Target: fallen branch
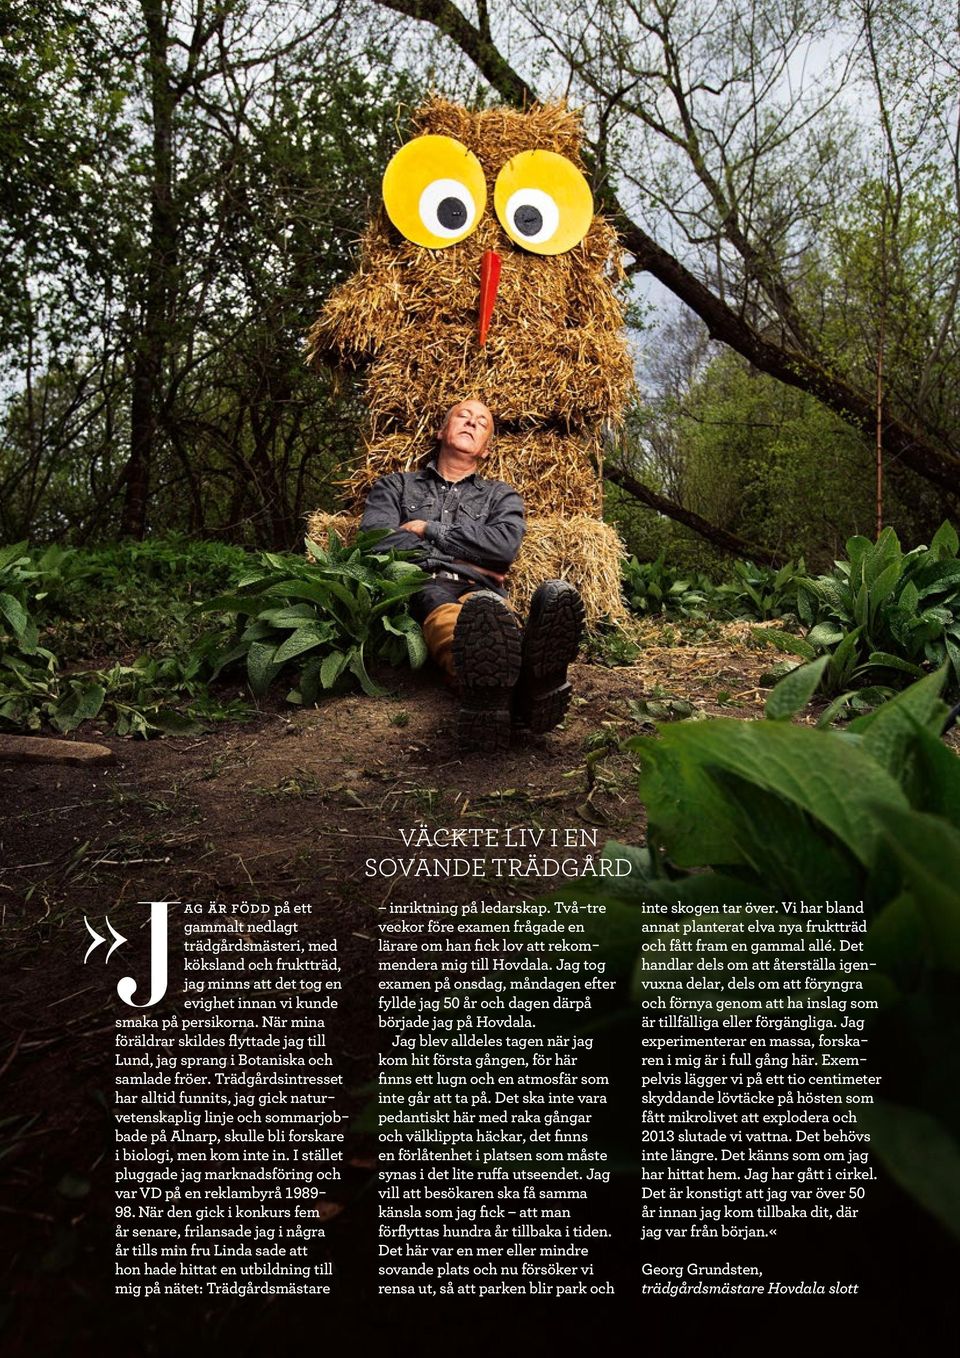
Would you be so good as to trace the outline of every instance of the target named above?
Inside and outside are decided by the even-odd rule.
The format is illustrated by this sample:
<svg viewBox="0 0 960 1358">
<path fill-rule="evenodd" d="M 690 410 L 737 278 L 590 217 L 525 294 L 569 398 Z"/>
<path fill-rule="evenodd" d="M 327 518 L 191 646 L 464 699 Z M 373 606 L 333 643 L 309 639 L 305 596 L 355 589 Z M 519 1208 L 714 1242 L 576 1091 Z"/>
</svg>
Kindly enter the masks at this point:
<svg viewBox="0 0 960 1358">
<path fill-rule="evenodd" d="M 652 490 L 629 473 L 614 465 L 607 464 L 604 468 L 604 476 L 640 502 L 675 521 L 680 522 L 717 547 L 736 556 L 748 558 L 756 563 L 771 566 L 780 566 L 784 559 L 781 554 L 753 543 L 708 521 L 701 516 Z"/>
</svg>

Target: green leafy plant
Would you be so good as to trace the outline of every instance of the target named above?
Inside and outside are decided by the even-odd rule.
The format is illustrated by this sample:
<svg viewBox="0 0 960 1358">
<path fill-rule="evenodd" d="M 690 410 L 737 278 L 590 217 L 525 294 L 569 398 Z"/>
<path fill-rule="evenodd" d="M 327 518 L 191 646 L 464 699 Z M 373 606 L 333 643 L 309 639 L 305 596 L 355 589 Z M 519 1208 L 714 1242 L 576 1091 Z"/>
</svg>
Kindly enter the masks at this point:
<svg viewBox="0 0 960 1358">
<path fill-rule="evenodd" d="M 713 588 L 712 607 L 734 619 L 751 619 L 762 622 L 777 618 L 796 617 L 798 610 L 798 595 L 799 581 L 806 575 L 804 562 L 801 557 L 797 563 L 789 562 L 777 570 L 742 560 L 734 562 L 732 578 Z"/>
<path fill-rule="evenodd" d="M 679 572 L 666 564 L 663 551 L 653 561 L 640 563 L 635 555 L 624 561 L 622 568 L 622 584 L 624 596 L 630 609 L 641 616 L 661 615 L 674 617 L 705 618 L 715 588 L 706 576 Z"/>
<path fill-rule="evenodd" d="M 642 652 L 642 647 L 620 627 L 608 625 L 602 625 L 591 629 L 587 632 L 584 639 L 583 655 L 586 662 L 600 665 L 606 668 L 626 667 L 632 665 Z"/>
<path fill-rule="evenodd" d="M 372 697 L 385 693 L 369 675 L 368 665 L 374 659 L 420 667 L 428 654 L 419 627 L 406 610 L 406 600 L 423 585 L 425 577 L 417 565 L 395 553 L 378 554 L 375 547 L 383 532 L 360 533 L 349 548 L 331 532 L 326 550 L 307 539 L 308 559 L 262 553 L 257 568 L 241 577 L 234 591 L 202 605 L 202 611 L 234 615 L 237 621 L 232 635 L 225 639 L 222 632 L 211 633 L 200 641 L 193 654 L 208 661 L 211 680 L 229 667 L 244 663 L 251 692 L 261 697 L 285 669 L 296 671 L 296 683 L 287 696 L 291 703 L 312 705 L 324 691 L 351 676 Z"/>
<path fill-rule="evenodd" d="M 208 621 L 196 615 L 196 602 L 224 591 L 250 570 L 251 556 L 244 549 L 216 542 L 199 542 L 173 536 L 141 542 L 116 544 L 74 552 L 58 580 L 46 579 L 42 617 L 61 664 L 119 661 L 131 663 L 142 654 L 157 658 L 188 653 Z"/>
<path fill-rule="evenodd" d="M 249 558 L 245 553 L 217 544 L 187 544 L 171 539 L 84 552 L 53 546 L 36 555 L 23 542 L 0 550 L 0 727 L 30 731 L 47 726 L 65 735 L 88 721 L 99 720 L 120 735 L 144 736 L 198 731 L 208 721 L 249 716 L 249 705 L 209 692 L 200 659 L 164 654 L 163 646 L 186 653 L 194 626 L 187 621 L 190 587 L 218 575 L 220 583 Z M 90 667 L 89 658 L 103 654 L 105 639 L 119 652 L 135 651 L 130 663 L 112 660 Z M 135 654 L 140 637 L 147 638 L 154 653 Z M 82 656 L 89 664 L 69 669 L 66 657 Z"/>
<path fill-rule="evenodd" d="M 806 638 L 806 657 L 822 652 L 831 657 L 824 676 L 824 690 L 836 695 L 838 709 L 850 701 L 856 689 L 874 688 L 874 698 L 881 698 L 946 662 L 950 689 L 960 690 L 960 566 L 957 531 L 945 521 L 929 544 L 905 553 L 893 528 L 886 528 L 874 543 L 863 537 L 852 537 L 847 544 L 847 558 L 837 562 L 831 574 L 798 580 L 798 613 L 809 629 Z"/>
<path fill-rule="evenodd" d="M 875 1152 L 895 1180 L 951 1229 L 960 1234 L 960 1073 L 958 1069 L 960 940 L 960 760 L 938 739 L 948 710 L 941 696 L 946 665 L 840 731 L 796 725 L 790 720 L 806 705 L 830 663 L 827 655 L 787 676 L 769 696 L 765 721 L 745 722 L 724 718 L 661 725 L 657 734 L 636 736 L 625 743 L 640 763 L 639 789 L 648 809 L 649 830 L 646 848 L 609 844 L 604 856 L 630 861 L 631 875 L 589 887 L 591 901 L 607 910 L 586 920 L 588 933 L 608 967 L 628 988 L 631 1002 L 603 1020 L 610 1061 L 634 1061 L 641 1000 L 650 998 L 650 973 L 645 966 L 653 907 L 696 907 L 702 920 L 731 919 L 757 901 L 780 911 L 787 900 L 864 902 L 863 991 L 872 1072 L 883 1077 L 877 1102 L 853 1109 Z M 711 1001 L 748 1007 L 724 949 L 712 946 Z M 563 894 L 573 899 L 585 889 L 582 882 Z"/>
<path fill-rule="evenodd" d="M 679 569 L 667 564 L 662 551 L 654 561 L 642 563 L 634 556 L 624 561 L 622 569 L 624 597 L 632 611 L 643 616 L 663 616 L 669 618 L 716 619 L 768 621 L 775 618 L 795 619 L 797 615 L 799 583 L 806 576 L 803 560 L 786 564 L 777 570 L 742 560 L 733 563 L 731 578 L 718 584 L 703 573 Z"/>
<path fill-rule="evenodd" d="M 0 725 L 18 725 L 21 712 L 27 707 L 34 692 L 45 687 L 56 668 L 56 659 L 52 652 L 39 644 L 39 628 L 33 615 L 35 587 L 39 572 L 34 568 L 27 551 L 27 542 L 21 542 L 0 549 Z"/>
<path fill-rule="evenodd" d="M 308 543 L 313 560 L 268 554 L 258 559 L 235 547 L 170 538 L 83 551 L 53 547 L 34 555 L 23 542 L 0 550 L 0 727 L 35 731 L 47 726 L 66 734 L 95 719 L 122 735 L 187 734 L 214 720 L 246 718 L 252 712 L 249 704 L 223 695 L 213 683 L 224 670 L 244 659 L 253 692 L 259 696 L 284 669 L 297 671 L 297 687 L 288 694 L 291 702 L 313 702 L 321 690 L 352 676 L 369 692 L 380 692 L 366 669 L 371 658 L 419 665 L 427 655 L 420 631 L 405 609 L 405 600 L 423 582 L 421 571 L 409 561 L 372 551 L 379 534 L 366 535 L 350 550 L 333 540 L 326 551 Z M 238 621 L 231 630 L 209 628 L 210 610 L 232 614 Z M 232 591 L 199 608 L 196 599 L 226 588 Z"/>
</svg>

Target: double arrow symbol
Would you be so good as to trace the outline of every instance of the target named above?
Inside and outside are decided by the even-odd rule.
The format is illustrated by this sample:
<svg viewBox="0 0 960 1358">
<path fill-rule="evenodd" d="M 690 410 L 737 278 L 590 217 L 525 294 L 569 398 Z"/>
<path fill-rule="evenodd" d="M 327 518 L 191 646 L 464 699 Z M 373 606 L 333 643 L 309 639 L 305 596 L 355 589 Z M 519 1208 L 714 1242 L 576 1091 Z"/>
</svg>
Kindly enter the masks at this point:
<svg viewBox="0 0 960 1358">
<path fill-rule="evenodd" d="M 98 946 L 107 942 L 106 938 L 95 931 L 84 915 L 84 922 L 92 941 L 84 957 L 84 964 L 86 963 L 90 955 Z M 111 924 L 108 917 L 105 917 L 106 925 L 113 937 L 114 941 L 106 954 L 105 963 L 109 962 L 110 957 L 117 947 L 127 942 L 126 938 L 118 933 Z"/>
</svg>

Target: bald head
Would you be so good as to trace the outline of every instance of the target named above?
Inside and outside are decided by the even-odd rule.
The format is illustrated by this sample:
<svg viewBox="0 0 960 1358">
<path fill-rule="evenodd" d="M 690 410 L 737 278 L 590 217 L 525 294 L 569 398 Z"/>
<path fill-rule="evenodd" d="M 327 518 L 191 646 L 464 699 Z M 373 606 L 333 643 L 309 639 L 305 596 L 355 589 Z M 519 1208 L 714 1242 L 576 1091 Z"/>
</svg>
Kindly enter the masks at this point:
<svg viewBox="0 0 960 1358">
<path fill-rule="evenodd" d="M 438 433 L 441 454 L 458 454 L 479 459 L 485 456 L 494 431 L 494 419 L 491 411 L 483 402 L 472 398 L 454 404 L 449 410 Z"/>
</svg>

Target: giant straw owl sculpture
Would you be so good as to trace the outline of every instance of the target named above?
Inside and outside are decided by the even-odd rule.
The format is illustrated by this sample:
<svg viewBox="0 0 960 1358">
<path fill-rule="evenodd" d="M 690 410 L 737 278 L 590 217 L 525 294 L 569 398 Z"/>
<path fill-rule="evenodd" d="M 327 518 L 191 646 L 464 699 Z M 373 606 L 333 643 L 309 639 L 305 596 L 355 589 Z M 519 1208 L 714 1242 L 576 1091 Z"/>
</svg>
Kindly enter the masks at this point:
<svg viewBox="0 0 960 1358">
<path fill-rule="evenodd" d="M 435 435 L 446 409 L 468 395 L 483 400 L 496 416 L 497 438 L 481 474 L 510 482 L 524 498 L 529 530 L 510 580 L 512 596 L 521 612 L 541 579 L 565 576 L 582 591 L 589 620 L 620 616 L 620 545 L 614 530 L 602 522 L 600 458 L 604 428 L 619 421 L 633 375 L 623 332 L 623 311 L 613 286 L 622 277 L 616 233 L 595 211 L 579 157 L 581 134 L 578 116 L 563 105 L 540 105 L 524 112 L 504 107 L 475 112 L 435 97 L 414 113 L 412 138 L 394 155 L 383 178 L 383 207 L 363 235 L 358 271 L 330 295 L 308 338 L 308 362 L 369 365 L 365 384 L 369 419 L 363 455 L 345 484 L 345 510 L 357 514 L 372 482 L 382 474 L 415 468 L 435 451 Z M 317 514 L 311 517 L 310 534 L 321 538 L 328 526 L 345 527 L 345 517 Z"/>
</svg>

